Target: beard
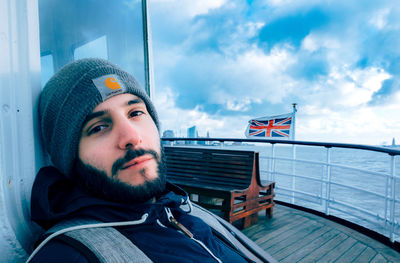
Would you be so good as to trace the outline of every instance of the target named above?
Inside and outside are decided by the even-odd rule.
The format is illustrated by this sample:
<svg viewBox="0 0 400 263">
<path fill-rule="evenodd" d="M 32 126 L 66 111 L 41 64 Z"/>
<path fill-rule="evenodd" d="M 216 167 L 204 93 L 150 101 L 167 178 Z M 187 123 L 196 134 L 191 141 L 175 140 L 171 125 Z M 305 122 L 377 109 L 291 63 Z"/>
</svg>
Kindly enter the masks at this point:
<svg viewBox="0 0 400 263">
<path fill-rule="evenodd" d="M 115 161 L 112 167 L 112 173 L 111 177 L 107 176 L 106 172 L 98 169 L 88 164 L 84 163 L 78 158 L 75 164 L 76 175 L 75 180 L 78 186 L 94 196 L 99 197 L 104 199 L 121 203 L 135 204 L 144 203 L 160 196 L 164 192 L 166 184 L 165 166 L 164 155 L 161 153 L 161 159 L 155 151 L 149 150 L 133 150 L 129 149 L 124 157 Z M 151 154 L 157 162 L 157 170 L 158 176 L 152 180 L 146 180 L 142 185 L 133 185 L 120 181 L 116 175 L 119 169 L 121 169 L 124 164 L 137 157 L 144 155 L 145 154 Z M 141 176 L 145 176 L 146 170 L 144 169 L 140 171 Z"/>
</svg>

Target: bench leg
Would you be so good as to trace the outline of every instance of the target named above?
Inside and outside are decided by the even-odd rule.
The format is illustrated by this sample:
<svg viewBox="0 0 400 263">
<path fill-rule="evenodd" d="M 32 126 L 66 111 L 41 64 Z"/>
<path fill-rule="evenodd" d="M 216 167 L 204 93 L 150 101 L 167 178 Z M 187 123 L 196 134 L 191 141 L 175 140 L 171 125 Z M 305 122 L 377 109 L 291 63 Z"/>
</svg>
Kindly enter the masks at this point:
<svg viewBox="0 0 400 263">
<path fill-rule="evenodd" d="M 222 210 L 224 214 L 224 219 L 228 221 L 230 223 L 234 223 L 231 220 L 231 215 L 233 214 L 232 207 L 231 202 L 232 204 L 232 200 L 228 199 L 224 199 L 222 203 L 221 211 Z"/>
<path fill-rule="evenodd" d="M 271 207 L 266 209 L 266 215 L 268 218 L 272 218 L 273 216 L 273 208 L 274 206 Z"/>
<path fill-rule="evenodd" d="M 252 225 L 257 223 L 258 221 L 258 213 L 254 213 L 254 214 L 247 216 L 243 218 L 243 228 L 246 228 Z"/>
</svg>

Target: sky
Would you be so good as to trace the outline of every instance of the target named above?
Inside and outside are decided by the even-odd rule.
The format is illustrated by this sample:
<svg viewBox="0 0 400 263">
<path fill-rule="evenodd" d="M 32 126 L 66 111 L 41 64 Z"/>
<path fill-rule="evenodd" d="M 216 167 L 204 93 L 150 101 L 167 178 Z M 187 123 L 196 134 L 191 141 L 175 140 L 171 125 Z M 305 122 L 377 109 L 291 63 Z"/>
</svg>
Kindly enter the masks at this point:
<svg viewBox="0 0 400 263">
<path fill-rule="evenodd" d="M 396 0 L 354 0 L 324 0 L 247 0 L 149 0 L 152 37 L 155 89 L 153 99 L 157 107 L 163 130 L 172 129 L 176 136 L 186 136 L 187 128 L 196 125 L 200 136 L 205 137 L 208 131 L 211 137 L 244 138 L 248 121 L 253 118 L 288 113 L 292 111 L 292 103 L 297 103 L 296 124 L 296 140 L 334 142 L 377 145 L 391 144 L 394 137 L 400 145 L 400 6 Z"/>
</svg>

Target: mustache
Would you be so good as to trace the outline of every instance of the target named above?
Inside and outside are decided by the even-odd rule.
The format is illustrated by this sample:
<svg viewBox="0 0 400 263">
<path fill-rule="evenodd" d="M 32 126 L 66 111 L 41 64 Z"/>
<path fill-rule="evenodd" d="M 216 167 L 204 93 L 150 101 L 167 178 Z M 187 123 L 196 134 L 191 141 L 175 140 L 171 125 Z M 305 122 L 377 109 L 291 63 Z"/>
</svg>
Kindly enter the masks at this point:
<svg viewBox="0 0 400 263">
<path fill-rule="evenodd" d="M 138 157 L 148 154 L 152 155 L 155 159 L 157 162 L 159 159 L 159 154 L 153 150 L 139 149 L 128 149 L 128 150 L 125 155 L 121 158 L 116 160 L 112 166 L 112 177 L 114 177 L 118 171 L 119 170 L 128 162 Z"/>
</svg>

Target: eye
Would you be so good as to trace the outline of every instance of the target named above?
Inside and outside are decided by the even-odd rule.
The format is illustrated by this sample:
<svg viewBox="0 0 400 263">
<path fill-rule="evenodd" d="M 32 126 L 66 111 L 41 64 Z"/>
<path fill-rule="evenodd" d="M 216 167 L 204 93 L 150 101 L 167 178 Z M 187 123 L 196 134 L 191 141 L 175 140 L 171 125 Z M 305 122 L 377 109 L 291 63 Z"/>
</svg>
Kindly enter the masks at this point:
<svg viewBox="0 0 400 263">
<path fill-rule="evenodd" d="M 144 114 L 144 112 L 140 110 L 134 110 L 130 112 L 129 115 L 130 118 L 133 118 Z"/>
<path fill-rule="evenodd" d="M 100 132 L 106 128 L 107 128 L 107 125 L 101 124 L 102 125 L 97 125 L 90 128 L 87 133 L 88 133 L 88 136 L 95 134 Z"/>
</svg>

